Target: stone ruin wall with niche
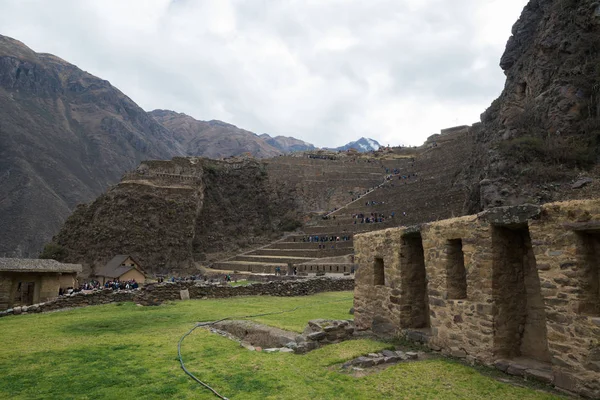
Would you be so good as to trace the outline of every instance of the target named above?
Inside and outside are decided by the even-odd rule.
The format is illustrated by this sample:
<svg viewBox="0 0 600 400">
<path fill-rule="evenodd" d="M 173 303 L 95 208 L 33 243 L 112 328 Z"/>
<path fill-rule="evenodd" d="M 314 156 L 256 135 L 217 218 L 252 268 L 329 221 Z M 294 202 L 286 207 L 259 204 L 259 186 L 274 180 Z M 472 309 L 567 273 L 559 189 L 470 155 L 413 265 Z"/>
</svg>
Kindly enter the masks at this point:
<svg viewBox="0 0 600 400">
<path fill-rule="evenodd" d="M 498 367 L 520 363 L 538 368 L 544 380 L 564 389 L 592 398 L 600 398 L 600 200 L 584 200 L 548 204 L 540 207 L 529 205 L 494 209 L 475 215 L 436 222 L 413 228 L 394 228 L 355 236 L 356 262 L 359 266 L 356 276 L 355 297 L 355 318 L 357 329 L 400 334 L 425 342 L 433 349 Z"/>
</svg>

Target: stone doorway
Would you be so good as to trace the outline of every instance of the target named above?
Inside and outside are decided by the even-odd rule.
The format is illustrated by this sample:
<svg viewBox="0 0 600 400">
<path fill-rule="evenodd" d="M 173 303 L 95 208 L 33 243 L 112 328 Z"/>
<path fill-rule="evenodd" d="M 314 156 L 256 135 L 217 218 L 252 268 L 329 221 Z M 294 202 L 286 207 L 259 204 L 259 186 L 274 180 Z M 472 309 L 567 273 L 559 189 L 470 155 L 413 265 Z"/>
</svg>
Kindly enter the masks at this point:
<svg viewBox="0 0 600 400">
<path fill-rule="evenodd" d="M 420 234 L 403 236 L 400 251 L 401 300 L 401 313 L 400 324 L 402 328 L 409 329 L 415 329 L 430 328 L 426 271 L 425 266 L 422 238 Z"/>
<path fill-rule="evenodd" d="M 520 357 L 532 359 L 543 362 L 550 362 L 550 354 L 548 348 L 545 307 L 541 292 L 540 282 L 536 266 L 536 262 L 527 225 L 509 226 L 493 226 L 492 231 L 493 263 L 492 288 L 494 301 L 496 308 L 494 326 L 494 353 L 497 357 L 511 359 Z"/>
<path fill-rule="evenodd" d="M 577 232 L 579 241 L 578 252 L 580 275 L 580 287 L 582 291 L 578 311 L 583 314 L 593 316 L 600 316 L 600 232 L 594 231 L 589 232 Z"/>
<path fill-rule="evenodd" d="M 30 305 L 34 304 L 34 300 L 35 282 L 19 282 L 17 288 L 17 292 L 15 298 L 15 306 L 23 306 Z"/>
</svg>

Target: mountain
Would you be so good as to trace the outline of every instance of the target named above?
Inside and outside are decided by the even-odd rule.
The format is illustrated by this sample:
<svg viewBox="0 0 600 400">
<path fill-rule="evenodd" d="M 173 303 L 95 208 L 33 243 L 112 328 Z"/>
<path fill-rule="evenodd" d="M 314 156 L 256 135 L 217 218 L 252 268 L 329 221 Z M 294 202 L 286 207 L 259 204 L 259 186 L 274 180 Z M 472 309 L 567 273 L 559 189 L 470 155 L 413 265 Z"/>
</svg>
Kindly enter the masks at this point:
<svg viewBox="0 0 600 400">
<path fill-rule="evenodd" d="M 314 145 L 292 137 L 279 136 L 273 137 L 267 134 L 263 134 L 259 136 L 270 145 L 284 153 L 288 153 L 306 151 L 311 151 L 316 149 Z"/>
<path fill-rule="evenodd" d="M 340 151 L 344 151 L 348 150 L 352 148 L 360 152 L 367 152 L 374 151 L 378 150 L 381 146 L 376 140 L 368 138 L 361 137 L 359 140 L 351 142 L 343 146 L 342 146 L 328 150 Z"/>
<path fill-rule="evenodd" d="M 257 158 L 267 158 L 290 152 L 314 149 L 314 146 L 297 139 L 279 136 L 274 138 L 265 134 L 259 135 L 224 122 L 215 120 L 209 121 L 203 121 L 197 120 L 185 114 L 167 110 L 155 110 L 149 113 L 155 120 L 171 131 L 175 140 L 185 149 L 186 155 L 207 157 L 216 159 L 250 153 Z"/>
<path fill-rule="evenodd" d="M 123 172 L 134 168 L 144 159 L 163 159 L 185 153 L 169 131 L 152 118 L 129 98 L 105 80 L 100 79 L 53 55 L 36 53 L 17 40 L 0 35 L 0 188 L 0 256 L 35 256 L 44 243 L 54 234 L 76 205 L 94 198 L 120 179 Z"/>
<path fill-rule="evenodd" d="M 118 182 L 125 172 L 135 169 L 142 161 L 150 159 L 167 160 L 176 156 L 197 155 L 219 158 L 248 152 L 257 157 L 273 157 L 289 151 L 295 146 L 308 145 L 291 138 L 265 138 L 220 121 L 198 121 L 185 115 L 169 111 L 158 110 L 148 113 L 107 81 L 92 75 L 53 55 L 35 52 L 19 41 L 0 34 L 0 256 L 37 256 L 44 243 L 48 242 L 77 204 L 90 201 Z"/>
</svg>

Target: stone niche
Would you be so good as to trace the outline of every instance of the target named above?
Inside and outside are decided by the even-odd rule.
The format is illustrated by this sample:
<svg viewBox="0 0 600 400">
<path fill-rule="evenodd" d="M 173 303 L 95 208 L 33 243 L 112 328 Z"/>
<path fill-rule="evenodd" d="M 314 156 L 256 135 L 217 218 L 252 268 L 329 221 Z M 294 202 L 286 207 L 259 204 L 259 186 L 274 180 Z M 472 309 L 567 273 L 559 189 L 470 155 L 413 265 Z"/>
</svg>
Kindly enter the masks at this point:
<svg viewBox="0 0 600 400">
<path fill-rule="evenodd" d="M 356 262 L 359 266 L 355 279 L 355 317 L 356 329 L 391 335 L 403 334 L 421 341 L 448 354 L 471 358 L 488 365 L 520 365 L 534 377 L 538 376 L 558 387 L 593 398 L 600 398 L 600 200 L 584 200 L 547 204 L 541 207 L 529 205 L 497 208 L 475 215 L 435 222 L 416 227 L 402 227 L 355 235 Z"/>
</svg>

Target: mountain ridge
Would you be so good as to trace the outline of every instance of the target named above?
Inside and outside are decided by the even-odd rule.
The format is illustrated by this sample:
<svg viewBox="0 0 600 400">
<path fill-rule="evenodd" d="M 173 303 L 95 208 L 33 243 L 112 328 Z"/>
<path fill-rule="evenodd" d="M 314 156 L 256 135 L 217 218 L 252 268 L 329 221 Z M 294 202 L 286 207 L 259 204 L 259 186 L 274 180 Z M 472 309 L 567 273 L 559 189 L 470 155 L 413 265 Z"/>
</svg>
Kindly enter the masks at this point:
<svg viewBox="0 0 600 400">
<path fill-rule="evenodd" d="M 205 152 L 205 148 L 187 149 L 184 140 L 168 129 L 107 80 L 94 76 L 57 56 L 46 53 L 37 53 L 18 40 L 0 34 L 0 189 L 0 256 L 36 257 L 45 243 L 49 241 L 78 204 L 89 202 L 118 182 L 125 172 L 133 170 L 144 160 L 155 159 L 169 160 L 174 157 Z M 246 137 L 246 147 L 231 146 L 215 155 L 225 157 L 254 151 L 258 157 L 275 156 L 283 153 L 255 134 L 220 121 L 213 121 L 207 124 L 214 130 L 230 130 Z M 217 147 L 218 143 L 204 142 L 205 147 Z"/>
</svg>

